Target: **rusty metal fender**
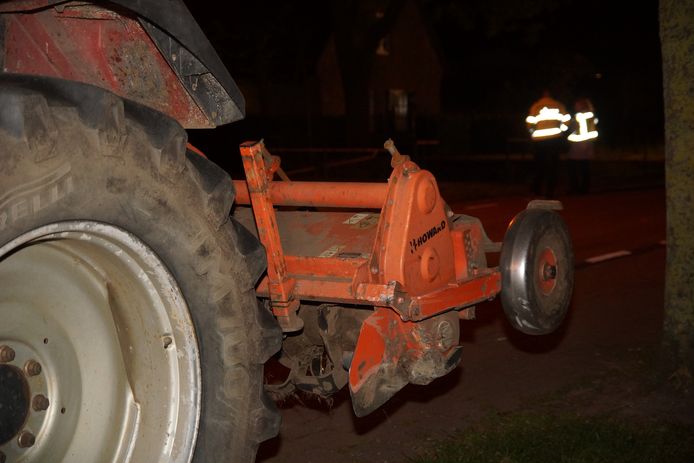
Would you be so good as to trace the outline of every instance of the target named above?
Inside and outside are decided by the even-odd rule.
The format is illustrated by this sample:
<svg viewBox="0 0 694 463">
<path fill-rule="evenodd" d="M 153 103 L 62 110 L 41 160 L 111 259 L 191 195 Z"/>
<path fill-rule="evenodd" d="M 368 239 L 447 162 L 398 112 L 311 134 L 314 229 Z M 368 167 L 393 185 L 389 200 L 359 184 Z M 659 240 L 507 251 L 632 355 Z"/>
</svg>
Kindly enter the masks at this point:
<svg viewBox="0 0 694 463">
<path fill-rule="evenodd" d="M 112 0 L 111 2 L 95 1 L 91 3 L 114 9 L 114 4 L 127 10 L 136 16 L 157 47 L 162 56 L 169 64 L 187 91 L 206 115 L 213 127 L 243 119 L 245 115 L 245 100 L 234 80 L 205 35 L 182 0 Z M 0 13 L 12 13 L 36 11 L 52 6 L 56 8 L 63 8 L 71 3 L 59 0 L 12 0 L 0 2 Z"/>
</svg>

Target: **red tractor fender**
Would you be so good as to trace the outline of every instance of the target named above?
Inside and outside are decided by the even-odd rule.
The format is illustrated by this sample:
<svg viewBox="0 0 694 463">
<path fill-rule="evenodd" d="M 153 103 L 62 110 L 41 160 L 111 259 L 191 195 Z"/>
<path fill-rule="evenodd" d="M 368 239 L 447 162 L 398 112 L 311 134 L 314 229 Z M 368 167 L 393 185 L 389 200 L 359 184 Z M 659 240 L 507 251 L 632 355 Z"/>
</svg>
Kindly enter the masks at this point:
<svg viewBox="0 0 694 463">
<path fill-rule="evenodd" d="M 159 0 L 118 0 L 108 3 L 61 2 L 54 0 L 13 0 L 0 3 L 0 72 L 5 73 L 38 75 L 82 82 L 98 86 L 167 114 L 187 128 L 213 127 L 242 119 L 245 114 L 245 101 L 234 81 L 200 28 L 181 0 L 167 0 L 165 9 Z"/>
</svg>

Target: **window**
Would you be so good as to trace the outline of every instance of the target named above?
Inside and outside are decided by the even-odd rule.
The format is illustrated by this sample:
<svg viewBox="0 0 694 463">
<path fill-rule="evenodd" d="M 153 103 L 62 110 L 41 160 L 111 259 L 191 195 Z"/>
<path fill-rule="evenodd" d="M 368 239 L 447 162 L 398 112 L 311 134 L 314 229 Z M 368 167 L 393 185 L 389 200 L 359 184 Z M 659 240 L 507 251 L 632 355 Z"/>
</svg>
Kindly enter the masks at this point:
<svg viewBox="0 0 694 463">
<path fill-rule="evenodd" d="M 380 40 L 376 50 L 376 55 L 381 56 L 389 56 L 390 54 L 390 36 L 388 35 L 380 39 Z"/>
<path fill-rule="evenodd" d="M 407 91 L 400 89 L 390 89 L 388 92 L 388 109 L 390 114 L 392 114 L 393 129 L 397 131 L 404 131 L 408 129 L 408 95 Z"/>
</svg>

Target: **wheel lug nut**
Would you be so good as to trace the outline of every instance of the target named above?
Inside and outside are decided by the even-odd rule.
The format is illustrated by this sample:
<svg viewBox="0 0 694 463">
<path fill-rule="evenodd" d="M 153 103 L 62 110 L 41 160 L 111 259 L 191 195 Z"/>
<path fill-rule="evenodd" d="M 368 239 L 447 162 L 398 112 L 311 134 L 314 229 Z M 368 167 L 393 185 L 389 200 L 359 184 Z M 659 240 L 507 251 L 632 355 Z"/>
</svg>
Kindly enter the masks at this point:
<svg viewBox="0 0 694 463">
<path fill-rule="evenodd" d="M 29 376 L 36 376 L 40 374 L 42 370 L 41 364 L 38 362 L 34 360 L 29 360 L 25 365 L 24 369 L 25 369 L 26 374 Z"/>
<path fill-rule="evenodd" d="M 0 362 L 4 363 L 13 361 L 15 357 L 15 350 L 10 347 L 6 345 L 1 345 L 0 348 Z"/>
<path fill-rule="evenodd" d="M 24 448 L 32 447 L 35 443 L 35 436 L 29 431 L 22 431 L 19 435 L 17 440 L 19 447 Z"/>
<path fill-rule="evenodd" d="M 49 399 L 45 396 L 41 394 L 35 396 L 32 400 L 32 408 L 36 411 L 43 411 L 47 409 L 49 407 L 50 403 Z"/>
</svg>

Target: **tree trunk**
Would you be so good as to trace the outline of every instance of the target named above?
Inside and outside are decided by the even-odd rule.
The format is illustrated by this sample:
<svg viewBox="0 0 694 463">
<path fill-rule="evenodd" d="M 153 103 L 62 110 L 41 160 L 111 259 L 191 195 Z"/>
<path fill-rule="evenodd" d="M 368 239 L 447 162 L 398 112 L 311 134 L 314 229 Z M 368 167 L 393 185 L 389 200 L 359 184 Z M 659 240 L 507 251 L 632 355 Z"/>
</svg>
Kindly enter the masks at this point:
<svg viewBox="0 0 694 463">
<path fill-rule="evenodd" d="M 665 119 L 665 153 L 667 220 L 667 253 L 665 299 L 665 315 L 663 339 L 663 364 L 664 372 L 677 388 L 687 392 L 691 386 L 694 369 L 694 0 L 660 0 L 660 29 L 662 48 Z"/>
</svg>

